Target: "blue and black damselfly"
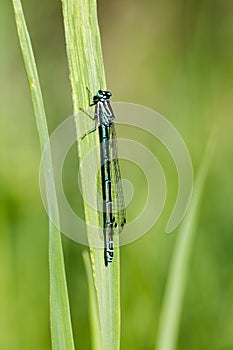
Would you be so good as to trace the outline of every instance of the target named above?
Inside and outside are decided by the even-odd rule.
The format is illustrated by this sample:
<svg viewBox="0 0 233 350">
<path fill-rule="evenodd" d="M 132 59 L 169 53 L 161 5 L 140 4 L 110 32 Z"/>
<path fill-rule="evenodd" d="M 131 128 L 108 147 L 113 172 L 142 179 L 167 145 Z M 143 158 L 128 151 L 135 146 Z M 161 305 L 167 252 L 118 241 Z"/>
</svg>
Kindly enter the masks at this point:
<svg viewBox="0 0 233 350">
<path fill-rule="evenodd" d="M 82 138 L 94 131 L 98 129 L 99 139 L 100 163 L 100 168 L 102 203 L 102 222 L 104 242 L 104 261 L 106 266 L 113 261 L 114 251 L 114 234 L 121 232 L 126 222 L 126 217 L 123 193 L 121 182 L 121 179 L 119 163 L 117 155 L 117 142 L 115 128 L 114 124 L 115 120 L 115 116 L 111 104 L 110 105 L 111 92 L 99 90 L 94 97 L 90 106 L 95 106 L 94 118 L 96 122 L 96 126 L 85 134 Z"/>
</svg>

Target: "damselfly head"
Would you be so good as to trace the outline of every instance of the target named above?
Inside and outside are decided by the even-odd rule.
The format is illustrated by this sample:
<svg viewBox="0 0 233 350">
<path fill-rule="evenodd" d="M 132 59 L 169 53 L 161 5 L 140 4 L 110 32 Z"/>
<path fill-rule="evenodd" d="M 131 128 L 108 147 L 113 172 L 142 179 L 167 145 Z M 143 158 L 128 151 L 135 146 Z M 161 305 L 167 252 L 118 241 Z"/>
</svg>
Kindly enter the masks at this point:
<svg viewBox="0 0 233 350">
<path fill-rule="evenodd" d="M 112 95 L 110 91 L 108 91 L 98 90 L 97 94 L 93 97 L 93 103 L 96 104 L 99 102 L 103 101 L 108 100 L 110 99 Z"/>
</svg>

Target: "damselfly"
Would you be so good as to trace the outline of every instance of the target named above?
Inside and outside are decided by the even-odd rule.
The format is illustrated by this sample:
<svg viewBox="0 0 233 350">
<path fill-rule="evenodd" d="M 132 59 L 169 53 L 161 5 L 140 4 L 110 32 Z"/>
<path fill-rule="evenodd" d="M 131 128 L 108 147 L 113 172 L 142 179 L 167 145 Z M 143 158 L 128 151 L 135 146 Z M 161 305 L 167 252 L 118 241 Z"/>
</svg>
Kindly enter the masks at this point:
<svg viewBox="0 0 233 350">
<path fill-rule="evenodd" d="M 120 169 L 117 154 L 117 145 L 115 129 L 114 125 L 115 119 L 114 113 L 110 104 L 111 92 L 99 90 L 94 97 L 90 106 L 95 106 L 94 118 L 96 122 L 96 126 L 85 134 L 82 138 L 94 131 L 98 129 L 99 139 L 100 163 L 100 168 L 102 203 L 102 220 L 104 243 L 104 260 L 106 266 L 113 261 L 114 251 L 114 234 L 119 233 L 124 227 L 126 220 L 123 192 L 121 182 Z"/>
</svg>

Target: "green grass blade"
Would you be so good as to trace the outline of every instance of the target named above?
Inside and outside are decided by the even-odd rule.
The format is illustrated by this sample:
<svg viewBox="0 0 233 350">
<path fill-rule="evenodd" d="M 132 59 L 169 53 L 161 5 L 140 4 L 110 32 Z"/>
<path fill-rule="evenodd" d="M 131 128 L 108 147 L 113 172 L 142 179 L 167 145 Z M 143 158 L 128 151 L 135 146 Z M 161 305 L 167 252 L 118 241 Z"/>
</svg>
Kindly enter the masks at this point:
<svg viewBox="0 0 233 350">
<path fill-rule="evenodd" d="M 102 350 L 103 346 L 102 346 L 100 325 L 99 314 L 99 313 L 97 301 L 96 294 L 94 286 L 94 282 L 92 272 L 91 263 L 89 255 L 85 250 L 83 254 L 83 258 L 85 265 L 88 282 L 90 307 L 89 310 L 91 326 L 91 335 L 92 339 L 93 349 L 98 350 Z"/>
<path fill-rule="evenodd" d="M 174 350 L 176 346 L 178 335 L 182 306 L 190 260 L 193 248 L 195 235 L 197 232 L 197 227 L 198 215 L 202 193 L 212 157 L 213 149 L 212 139 L 211 139 L 207 148 L 206 154 L 202 162 L 197 179 L 194 190 L 192 201 L 188 212 L 181 227 L 178 238 L 171 261 L 170 267 L 161 313 L 157 338 L 157 343 L 156 350 Z"/>
<path fill-rule="evenodd" d="M 86 88 L 87 86 L 93 94 L 100 89 L 106 89 L 104 69 L 101 50 L 100 39 L 97 17 L 96 0 L 62 0 L 67 53 L 70 75 L 74 112 L 79 111 L 79 108 L 86 108 L 90 105 Z M 88 238 L 91 249 L 91 257 L 93 274 L 98 304 L 103 350 L 114 350 L 119 349 L 120 337 L 120 313 L 119 290 L 119 249 L 115 249 L 114 262 L 107 268 L 104 266 L 102 249 L 92 248 L 93 244 L 91 232 L 87 231 Z M 98 145 L 98 138 L 95 132 L 91 136 L 81 140 L 78 136 L 78 148 L 80 163 L 84 158 L 86 153 Z M 87 223 L 95 226 L 99 226 L 97 212 L 90 208 L 84 202 L 85 217 Z M 76 118 L 76 123 L 77 135 L 82 134 L 83 126 L 87 128 L 88 118 Z M 81 176 L 82 190 L 85 198 L 88 198 L 88 184 L 81 168 Z M 93 173 L 92 164 L 90 161 L 88 172 Z M 94 158 L 93 162 L 98 161 Z"/>
<path fill-rule="evenodd" d="M 69 306 L 68 296 L 65 276 L 65 272 L 62 247 L 60 233 L 50 221 L 49 230 L 49 252 L 50 274 L 50 307 L 51 329 L 52 345 L 53 349 L 74 349 Z M 41 148 L 43 150 L 49 139 L 46 117 L 44 107 L 39 80 L 34 57 L 29 35 L 25 21 L 23 12 L 20 0 L 13 0 L 13 4 L 17 29 L 25 66 L 29 84 L 34 110 Z M 51 156 L 49 153 L 45 161 L 46 166 L 45 173 L 45 184 L 48 196 L 47 200 L 50 214 L 52 211 L 58 218 L 58 210 L 52 170 Z"/>
</svg>

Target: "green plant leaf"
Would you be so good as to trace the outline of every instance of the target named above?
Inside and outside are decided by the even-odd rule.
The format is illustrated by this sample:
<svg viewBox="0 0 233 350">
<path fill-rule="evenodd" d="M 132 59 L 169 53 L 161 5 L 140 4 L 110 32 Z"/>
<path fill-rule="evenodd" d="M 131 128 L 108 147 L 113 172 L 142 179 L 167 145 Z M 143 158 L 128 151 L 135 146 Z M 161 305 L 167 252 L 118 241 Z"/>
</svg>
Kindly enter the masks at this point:
<svg viewBox="0 0 233 350">
<path fill-rule="evenodd" d="M 106 89 L 104 70 L 100 41 L 100 37 L 97 18 L 97 10 L 95 0 L 62 0 L 67 53 L 72 91 L 74 113 L 78 112 L 80 108 L 89 108 L 89 98 L 86 87 L 94 94 L 100 89 Z M 94 242 L 93 232 L 88 228 L 87 233 L 91 252 L 91 256 L 93 275 L 97 296 L 98 310 L 100 321 L 100 325 L 103 350 L 114 350 L 119 349 L 120 339 L 120 313 L 119 290 L 119 249 L 115 248 L 114 261 L 107 269 L 104 265 L 103 254 L 103 249 L 94 248 Z M 93 133 L 81 140 L 79 135 L 82 135 L 83 131 L 91 128 L 89 118 L 76 117 L 76 124 L 79 159 L 81 164 L 86 154 L 98 146 L 98 140 L 97 133 Z M 98 214 L 84 202 L 85 217 L 87 224 L 95 227 L 99 227 Z M 89 198 L 87 178 L 84 176 L 84 169 L 80 168 L 80 174 L 83 196 L 85 198 Z M 88 172 L 93 173 L 93 181 L 95 181 L 93 166 L 98 160 L 97 154 L 89 164 Z M 102 228 L 99 228 L 99 233 L 97 229 L 94 234 L 99 234 Z M 115 247 L 119 243 L 115 240 Z"/>
<path fill-rule="evenodd" d="M 189 210 L 182 224 L 170 264 L 169 274 L 168 275 L 164 298 L 161 310 L 156 349 L 159 350 L 172 350 L 176 349 L 182 306 L 186 282 L 189 269 L 189 263 L 193 249 L 195 236 L 197 232 L 198 215 L 201 202 L 201 197 L 211 161 L 213 152 L 213 139 L 211 137 L 207 147 L 207 150 L 201 165 L 195 185 L 193 196 Z"/>
<path fill-rule="evenodd" d="M 91 328 L 92 339 L 93 349 L 98 350 L 102 350 L 103 346 L 102 343 L 100 326 L 99 311 L 97 302 L 96 293 L 94 286 L 94 282 L 92 272 L 91 263 L 89 255 L 85 250 L 83 253 L 83 258 L 85 265 L 88 280 L 89 294 L 90 307 L 89 312 L 90 316 Z"/>
<path fill-rule="evenodd" d="M 49 256 L 50 278 L 50 313 L 51 331 L 52 345 L 53 349 L 73 350 L 74 346 L 71 323 L 68 297 L 65 274 L 65 271 L 60 233 L 54 225 L 50 222 L 49 227 Z M 34 110 L 41 148 L 43 151 L 49 139 L 48 131 L 45 112 L 36 65 L 29 35 L 25 21 L 23 12 L 20 0 L 13 0 L 13 4 L 18 34 L 26 71 L 30 89 Z M 58 209 L 54 183 L 53 172 L 51 159 L 51 155 L 48 151 L 45 161 L 45 182 L 49 212 L 58 218 Z"/>
</svg>

